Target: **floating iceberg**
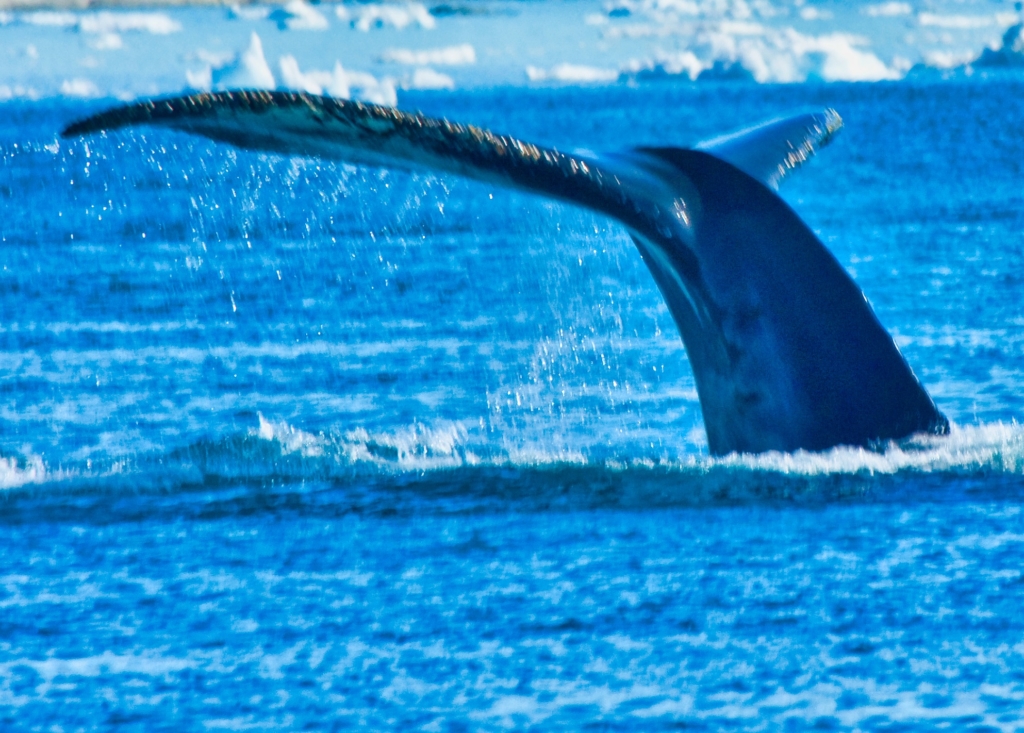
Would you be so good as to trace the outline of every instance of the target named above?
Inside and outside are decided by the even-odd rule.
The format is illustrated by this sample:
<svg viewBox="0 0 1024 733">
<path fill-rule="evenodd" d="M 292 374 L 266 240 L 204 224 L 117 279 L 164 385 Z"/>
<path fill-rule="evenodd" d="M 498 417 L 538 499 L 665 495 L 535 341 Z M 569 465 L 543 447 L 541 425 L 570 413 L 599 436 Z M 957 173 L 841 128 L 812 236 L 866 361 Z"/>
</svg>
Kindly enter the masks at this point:
<svg viewBox="0 0 1024 733">
<path fill-rule="evenodd" d="M 351 93 L 347 75 L 340 62 L 336 62 L 334 68 L 331 72 L 312 70 L 304 74 L 300 69 L 297 61 L 292 55 L 285 55 L 278 61 L 281 73 L 282 86 L 298 91 L 303 91 L 314 94 L 326 94 L 336 98 L 349 99 Z"/>
<path fill-rule="evenodd" d="M 978 58 L 973 62 L 974 66 L 981 68 L 1024 68 L 1024 23 L 1018 22 L 1006 30 L 1002 38 L 1002 45 L 996 50 L 986 48 Z"/>
<path fill-rule="evenodd" d="M 532 66 L 527 66 L 526 73 L 530 81 L 537 82 L 544 82 L 553 81 L 571 83 L 608 83 L 616 81 L 620 76 L 619 71 L 615 69 L 601 68 L 583 65 L 564 63 L 547 70 Z"/>
<path fill-rule="evenodd" d="M 266 6 L 245 6 L 238 4 L 233 4 L 228 7 L 227 17 L 233 20 L 237 19 L 255 21 L 267 19 L 273 8 Z"/>
<path fill-rule="evenodd" d="M 78 23 L 79 15 L 70 12 L 48 11 L 37 11 L 23 14 L 20 18 L 22 22 L 30 25 L 58 27 L 67 27 L 74 26 Z"/>
<path fill-rule="evenodd" d="M 408 49 L 388 49 L 381 56 L 381 61 L 395 63 L 420 66 L 435 65 L 468 65 L 476 63 L 476 53 L 474 47 L 469 43 L 447 47 L 421 50 L 416 51 Z"/>
<path fill-rule="evenodd" d="M 436 21 L 424 5 L 417 3 L 407 3 L 405 4 L 374 4 L 357 7 L 351 9 L 344 5 L 336 6 L 335 12 L 338 19 L 349 22 L 353 28 L 365 32 L 375 28 L 393 27 L 399 29 L 415 24 L 426 29 L 433 29 L 436 25 Z"/>
<path fill-rule="evenodd" d="M 685 78 L 691 80 L 696 80 L 706 69 L 706 65 L 690 50 L 672 54 L 659 54 L 653 59 L 645 61 L 639 61 L 635 60 L 627 63 L 622 70 L 622 75 L 629 78 L 644 80 L 673 79 Z"/>
<path fill-rule="evenodd" d="M 82 78 L 76 78 L 69 80 L 64 80 L 61 85 L 60 92 L 64 97 L 88 98 L 101 97 L 101 93 L 95 83 L 90 80 Z"/>
<path fill-rule="evenodd" d="M 975 70 L 996 72 L 1003 71 L 1013 71 L 1024 69 L 1024 23 L 1016 16 L 1015 21 L 1003 34 L 999 46 L 986 48 L 980 54 L 965 52 L 930 51 L 923 55 L 923 62 L 913 67 L 912 74 L 927 77 L 940 72 L 943 76 L 962 74 L 969 77 Z"/>
<path fill-rule="evenodd" d="M 89 41 L 88 46 L 95 50 L 120 50 L 123 46 L 123 41 L 121 36 L 117 33 L 109 32 L 111 33 L 104 33 Z"/>
<path fill-rule="evenodd" d="M 281 30 L 326 30 L 329 26 L 327 18 L 304 0 L 291 0 L 287 4 L 272 11 L 266 17 L 276 23 Z"/>
<path fill-rule="evenodd" d="M 897 17 L 909 15 L 914 11 L 909 3 L 903 2 L 891 1 L 863 7 L 861 11 L 864 15 L 871 17 Z"/>
<path fill-rule="evenodd" d="M 250 38 L 250 44 L 246 50 L 220 65 L 209 64 L 199 72 L 186 71 L 186 75 L 189 87 L 200 90 L 241 88 L 260 89 L 276 89 L 276 81 L 265 58 L 260 38 L 254 31 Z"/>
<path fill-rule="evenodd" d="M 350 72 L 345 70 L 337 60 L 332 71 L 311 70 L 303 72 L 295 58 L 289 54 L 279 60 L 282 88 L 316 94 L 326 94 L 333 97 L 345 99 L 354 98 L 369 102 L 393 106 L 397 103 L 397 94 L 394 81 L 387 77 L 381 79 L 364 72 Z M 425 86 L 409 86 L 405 88 L 451 88 L 447 86 L 438 86 L 438 81 L 430 77 L 421 77 L 420 82 Z M 438 75 L 450 83 L 451 80 L 443 75 Z M 410 81 L 415 82 L 415 73 Z"/>
<path fill-rule="evenodd" d="M 672 54 L 659 54 L 648 60 L 634 60 L 622 66 L 622 75 L 629 78 L 644 79 L 678 78 L 697 81 L 754 81 L 762 83 L 792 83 L 815 79 L 826 81 L 879 81 L 900 79 L 911 64 L 900 62 L 888 65 L 867 49 L 867 39 L 845 33 L 807 35 L 790 28 L 778 30 L 752 24 L 721 23 L 704 26 L 692 36 L 686 50 Z"/>
<path fill-rule="evenodd" d="M 156 35 L 166 35 L 182 31 L 182 25 L 163 13 L 121 12 L 109 12 L 105 11 L 93 14 L 84 14 L 80 16 L 77 26 L 80 32 L 98 34 L 120 32 L 146 32 Z"/>
<path fill-rule="evenodd" d="M 402 82 L 402 88 L 407 89 L 431 90 L 452 89 L 455 87 L 454 81 L 450 76 L 425 67 L 416 69 L 411 76 L 406 77 Z"/>
<path fill-rule="evenodd" d="M 146 32 L 157 35 L 168 35 L 182 30 L 182 25 L 164 13 L 126 12 L 113 12 L 107 11 L 80 14 L 69 12 L 47 11 L 38 11 L 24 14 L 20 18 L 22 22 L 30 25 L 74 28 L 84 33 L 99 34 L 118 32 Z"/>
<path fill-rule="evenodd" d="M 917 17 L 918 23 L 923 27 L 932 27 L 953 30 L 966 30 L 982 28 L 987 28 L 993 26 L 1005 25 L 1008 19 L 1004 14 L 990 15 L 977 15 L 943 14 L 920 12 Z"/>
</svg>

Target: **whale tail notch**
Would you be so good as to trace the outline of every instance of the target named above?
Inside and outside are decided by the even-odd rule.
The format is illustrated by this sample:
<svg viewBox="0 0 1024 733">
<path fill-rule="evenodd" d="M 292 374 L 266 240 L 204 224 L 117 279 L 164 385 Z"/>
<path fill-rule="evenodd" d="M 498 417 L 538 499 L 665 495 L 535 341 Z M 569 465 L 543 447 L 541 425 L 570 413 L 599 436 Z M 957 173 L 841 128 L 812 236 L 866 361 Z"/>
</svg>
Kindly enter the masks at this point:
<svg viewBox="0 0 1024 733">
<path fill-rule="evenodd" d="M 790 172 L 830 141 L 842 123 L 832 110 L 779 119 L 689 148 L 642 149 L 609 156 L 567 154 L 473 127 L 379 106 L 298 93 L 242 91 L 200 94 L 138 103 L 109 110 L 70 125 L 62 134 L 66 137 L 143 124 L 168 127 L 246 148 L 288 155 L 328 158 L 366 165 L 437 170 L 561 199 L 615 218 L 627 227 L 664 297 L 683 338 L 694 373 L 711 453 L 820 450 L 843 444 L 864 445 L 921 432 L 944 433 L 949 427 L 846 271 L 774 190 Z"/>
</svg>

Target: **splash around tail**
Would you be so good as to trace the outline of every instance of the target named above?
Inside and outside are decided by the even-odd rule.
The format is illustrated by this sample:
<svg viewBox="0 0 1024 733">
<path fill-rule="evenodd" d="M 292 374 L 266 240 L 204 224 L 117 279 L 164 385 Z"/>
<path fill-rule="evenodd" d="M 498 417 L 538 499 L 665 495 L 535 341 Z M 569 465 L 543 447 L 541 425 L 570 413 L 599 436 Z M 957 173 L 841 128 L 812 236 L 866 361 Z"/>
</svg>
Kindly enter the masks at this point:
<svg viewBox="0 0 1024 733">
<path fill-rule="evenodd" d="M 843 446 L 826 451 L 705 456 L 612 456 L 526 444 L 495 444 L 463 423 L 413 424 L 403 429 L 375 432 L 359 427 L 314 433 L 260 416 L 257 424 L 242 433 L 201 441 L 185 448 L 134 457 L 92 461 L 88 466 L 49 467 L 36 457 L 0 459 L 0 478 L 7 522 L 28 514 L 50 513 L 79 523 L 166 513 L 174 517 L 286 511 L 315 515 L 380 514 L 458 514 L 467 512 L 637 510 L 745 505 L 828 505 L 836 502 L 977 501 L 1007 495 L 1020 496 L 1024 471 L 1024 427 L 1012 422 L 955 427 L 945 439 L 922 435 L 870 449 Z"/>
<path fill-rule="evenodd" d="M 841 445 L 864 446 L 925 432 L 939 436 L 949 431 L 948 423 L 915 376 L 856 284 L 818 238 L 774 190 L 782 178 L 835 136 L 842 122 L 832 109 L 777 120 L 687 149 L 670 147 L 638 149 L 607 155 L 570 155 L 482 129 L 390 108 L 306 94 L 242 91 L 161 99 L 119 107 L 68 126 L 65 137 L 142 124 L 168 127 L 249 149 L 341 160 L 375 166 L 427 168 L 556 198 L 613 217 L 628 229 L 664 298 L 685 344 L 698 389 L 711 454 L 825 451 Z"/>
</svg>

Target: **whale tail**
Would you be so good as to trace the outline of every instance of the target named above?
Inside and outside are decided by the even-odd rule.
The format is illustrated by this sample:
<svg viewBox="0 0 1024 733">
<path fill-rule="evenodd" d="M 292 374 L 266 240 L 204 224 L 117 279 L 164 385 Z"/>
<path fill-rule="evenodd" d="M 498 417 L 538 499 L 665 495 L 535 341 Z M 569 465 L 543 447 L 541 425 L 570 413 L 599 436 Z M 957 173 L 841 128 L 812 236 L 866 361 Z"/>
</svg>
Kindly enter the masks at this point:
<svg viewBox="0 0 1024 733">
<path fill-rule="evenodd" d="M 829 141 L 842 124 L 833 110 L 781 119 L 688 148 L 649 148 L 602 156 L 562 153 L 474 127 L 378 106 L 297 93 L 241 91 L 186 96 L 119 107 L 72 124 L 62 134 L 72 136 L 142 124 L 164 126 L 246 148 L 284 154 L 330 158 L 368 165 L 438 170 L 558 198 L 616 218 L 628 228 L 666 301 L 683 338 L 695 377 L 711 453 L 819 450 L 842 444 L 864 445 L 921 432 L 944 433 L 949 427 L 848 274 L 797 215 L 773 191 L 787 175 Z"/>
</svg>

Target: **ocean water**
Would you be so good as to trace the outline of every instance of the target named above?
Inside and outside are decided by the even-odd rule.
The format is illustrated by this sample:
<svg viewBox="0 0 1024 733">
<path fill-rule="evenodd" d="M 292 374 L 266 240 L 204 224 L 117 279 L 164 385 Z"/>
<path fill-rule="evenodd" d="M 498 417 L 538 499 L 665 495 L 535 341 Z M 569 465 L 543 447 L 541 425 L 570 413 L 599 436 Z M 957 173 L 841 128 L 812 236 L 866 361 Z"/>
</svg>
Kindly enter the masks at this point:
<svg viewBox="0 0 1024 733">
<path fill-rule="evenodd" d="M 416 6 L 345 6 L 349 23 L 324 4 L 327 29 L 299 30 L 263 17 L 229 17 L 223 9 L 125 15 L 10 16 L 0 31 L 12 58 L 0 120 L 0 726 L 5 730 L 636 730 L 692 729 L 1013 730 L 1024 728 L 1024 427 L 1024 137 L 1024 74 L 924 63 L 935 48 L 905 37 L 941 28 L 976 57 L 1013 21 L 1006 6 L 812 5 L 816 12 L 886 24 L 854 46 L 892 69 L 872 84 L 827 80 L 828 52 L 807 50 L 801 79 L 622 73 L 629 61 L 578 58 L 567 25 L 538 40 L 546 60 L 530 62 L 529 24 L 550 13 L 596 30 L 668 10 L 661 6 L 548 4 L 427 13 Z M 613 150 L 641 145 L 683 145 L 790 111 L 835 107 L 847 127 L 780 191 L 855 278 L 954 428 L 951 436 L 815 454 L 708 457 L 694 382 L 673 322 L 627 234 L 612 221 L 568 206 L 459 179 L 249 153 L 168 131 L 142 129 L 78 140 L 58 139 L 64 124 L 129 96 L 180 91 L 197 60 L 159 45 L 245 47 L 255 29 L 263 50 L 343 35 L 359 41 L 373 80 L 345 77 L 353 95 L 394 94 L 400 105 L 565 149 Z M 445 90 L 418 89 L 374 60 L 403 38 L 410 48 L 433 32 L 451 49 L 469 42 L 478 62 L 452 66 Z M 771 15 L 761 5 L 762 40 L 817 19 L 798 3 Z M 494 23 L 519 43 L 504 60 L 482 61 Z M 258 62 L 213 62 L 225 75 L 260 76 Z M 330 69 L 334 48 L 301 67 Z M 360 31 L 357 13 L 392 19 Z M 718 23 L 736 22 L 737 5 L 720 6 Z M 396 7 L 413 19 L 398 29 Z"/>
<path fill-rule="evenodd" d="M 409 105 L 563 147 L 613 148 L 673 139 L 681 143 L 793 109 L 833 105 L 848 119 L 841 137 L 786 185 L 784 194 L 855 276 L 955 428 L 950 438 L 820 454 L 707 457 L 692 375 L 670 318 L 629 239 L 613 222 L 569 207 L 452 178 L 378 171 L 244 153 L 178 134 L 147 130 L 68 142 L 54 136 L 63 123 L 105 105 L 70 101 L 8 102 L 2 124 L 2 381 L 0 715 L 9 729 L 309 729 L 698 728 L 977 726 L 1012 731 L 1021 721 L 1024 431 L 1021 427 L 1021 139 L 1021 81 L 913 84 L 505 89 L 410 96 Z"/>
</svg>

